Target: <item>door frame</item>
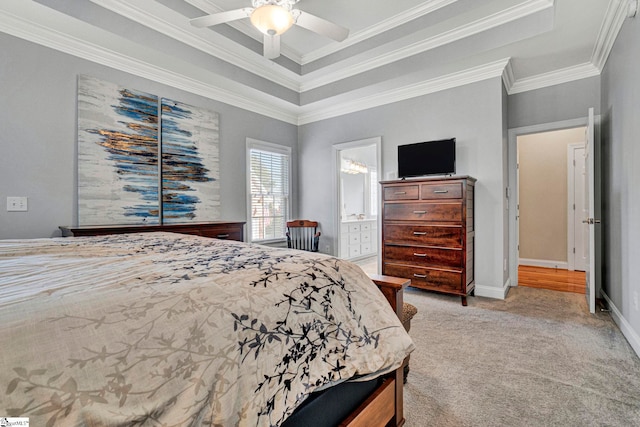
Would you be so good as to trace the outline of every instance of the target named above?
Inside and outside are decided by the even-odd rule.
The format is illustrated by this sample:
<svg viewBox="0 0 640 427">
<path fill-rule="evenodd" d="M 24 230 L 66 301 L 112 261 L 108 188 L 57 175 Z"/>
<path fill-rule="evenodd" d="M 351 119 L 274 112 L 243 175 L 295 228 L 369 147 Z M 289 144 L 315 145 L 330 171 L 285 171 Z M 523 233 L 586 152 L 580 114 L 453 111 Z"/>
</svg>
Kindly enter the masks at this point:
<svg viewBox="0 0 640 427">
<path fill-rule="evenodd" d="M 580 127 L 586 127 L 588 124 L 588 115 L 580 118 L 568 120 L 508 129 L 508 193 L 510 196 L 508 201 L 509 221 L 509 274 L 511 286 L 517 286 L 518 280 L 519 249 L 518 246 L 519 239 L 518 232 L 517 208 L 518 192 L 517 169 L 517 140 L 519 136 Z M 595 139 L 596 148 L 599 144 L 599 129 L 600 115 L 595 117 L 596 125 L 596 134 Z M 601 286 L 599 276 L 596 276 L 596 290 L 598 295 Z M 596 187 L 599 187 L 599 171 L 596 171 Z M 596 194 L 596 206 L 598 206 L 599 194 Z M 599 265 L 598 253 L 596 259 L 596 265 Z M 596 161 L 596 169 L 600 168 Z M 599 215 L 598 211 L 595 215 Z"/>
<path fill-rule="evenodd" d="M 376 165 L 379 180 L 382 172 L 382 157 L 381 153 L 382 145 L 382 137 L 378 136 L 359 140 L 333 144 L 332 147 L 332 155 L 333 159 L 332 166 L 332 175 L 333 187 L 332 206 L 334 221 L 334 227 L 333 232 L 336 237 L 335 252 L 335 256 L 339 258 L 344 256 L 341 252 L 340 230 L 341 222 L 341 216 L 340 201 L 341 197 L 340 178 L 340 152 L 347 149 L 357 148 L 375 145 L 376 149 Z M 381 227 L 380 193 L 378 190 L 377 195 L 377 208 L 378 212 L 377 219 L 377 233 L 376 237 L 377 243 L 377 247 L 380 248 L 381 240 Z M 380 271 L 380 257 L 378 252 L 378 271 Z"/>
<path fill-rule="evenodd" d="M 576 256 L 578 252 L 578 248 L 575 248 L 576 211 L 577 207 L 575 204 L 576 189 L 575 176 L 576 165 L 575 160 L 575 151 L 581 149 L 585 150 L 585 143 L 573 143 L 567 145 L 567 170 L 572 172 L 567 174 L 568 185 L 567 214 L 567 251 L 568 271 L 575 271 L 576 263 Z M 584 191 L 584 185 L 582 185 L 582 191 Z"/>
</svg>

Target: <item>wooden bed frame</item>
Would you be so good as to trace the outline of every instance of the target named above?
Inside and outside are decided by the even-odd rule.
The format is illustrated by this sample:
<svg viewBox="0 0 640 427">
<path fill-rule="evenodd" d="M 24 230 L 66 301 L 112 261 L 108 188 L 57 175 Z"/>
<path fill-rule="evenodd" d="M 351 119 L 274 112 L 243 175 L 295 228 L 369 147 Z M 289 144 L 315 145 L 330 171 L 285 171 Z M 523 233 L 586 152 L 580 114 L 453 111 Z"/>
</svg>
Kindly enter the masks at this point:
<svg viewBox="0 0 640 427">
<path fill-rule="evenodd" d="M 343 422 L 342 426 L 356 427 L 365 426 L 402 426 L 405 422 L 403 408 L 403 366 L 401 366 L 389 375 L 380 387 L 349 417 Z M 403 290 L 411 283 L 410 279 L 379 275 L 370 275 L 370 277 L 380 289 L 400 319 L 401 318 L 403 305 Z"/>
<path fill-rule="evenodd" d="M 398 427 L 403 426 L 405 422 L 403 408 L 403 367 L 401 366 L 394 371 L 385 375 L 385 378 L 380 386 L 352 413 L 341 423 L 339 427 Z M 204 235 L 198 227 L 186 227 L 168 230 L 166 226 L 150 225 L 148 226 L 120 226 L 70 227 L 60 227 L 64 236 L 78 235 L 85 236 L 139 232 L 169 231 L 187 234 Z M 400 319 L 402 315 L 403 297 L 403 289 L 410 284 L 410 280 L 396 277 L 377 275 L 370 275 L 371 279 L 379 287 Z"/>
</svg>

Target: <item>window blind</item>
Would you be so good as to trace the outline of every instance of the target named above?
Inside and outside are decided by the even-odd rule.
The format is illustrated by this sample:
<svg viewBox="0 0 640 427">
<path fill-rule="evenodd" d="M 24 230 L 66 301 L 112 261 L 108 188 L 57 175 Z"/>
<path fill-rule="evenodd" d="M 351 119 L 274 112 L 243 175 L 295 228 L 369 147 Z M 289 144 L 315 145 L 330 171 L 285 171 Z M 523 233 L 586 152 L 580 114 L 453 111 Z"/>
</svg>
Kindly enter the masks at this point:
<svg viewBox="0 0 640 427">
<path fill-rule="evenodd" d="M 251 148 L 250 153 L 250 173 L 251 227 L 251 241 L 279 239 L 286 238 L 286 222 L 289 210 L 289 164 L 290 160 L 288 155 L 261 149 Z"/>
</svg>

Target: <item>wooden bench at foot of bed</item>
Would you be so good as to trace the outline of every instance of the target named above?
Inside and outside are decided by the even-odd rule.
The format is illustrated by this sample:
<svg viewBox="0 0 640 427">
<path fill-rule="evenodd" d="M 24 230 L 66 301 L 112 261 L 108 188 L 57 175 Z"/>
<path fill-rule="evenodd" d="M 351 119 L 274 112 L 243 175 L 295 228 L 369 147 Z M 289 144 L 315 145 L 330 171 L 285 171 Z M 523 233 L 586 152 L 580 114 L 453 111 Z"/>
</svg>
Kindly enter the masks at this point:
<svg viewBox="0 0 640 427">
<path fill-rule="evenodd" d="M 351 427 L 394 426 L 398 427 L 405 424 L 403 409 L 403 366 L 388 374 L 381 386 L 355 411 L 340 426 Z M 380 289 L 400 319 L 402 315 L 403 299 L 403 289 L 409 285 L 412 280 L 408 279 L 379 275 L 369 275 L 373 281 Z"/>
</svg>

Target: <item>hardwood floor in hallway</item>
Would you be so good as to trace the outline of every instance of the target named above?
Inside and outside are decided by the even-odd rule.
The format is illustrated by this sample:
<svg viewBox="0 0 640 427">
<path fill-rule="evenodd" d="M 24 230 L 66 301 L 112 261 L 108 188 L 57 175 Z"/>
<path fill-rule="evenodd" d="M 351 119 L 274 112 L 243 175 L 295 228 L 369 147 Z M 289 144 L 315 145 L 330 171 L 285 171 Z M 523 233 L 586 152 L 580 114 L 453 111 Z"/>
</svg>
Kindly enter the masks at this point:
<svg viewBox="0 0 640 427">
<path fill-rule="evenodd" d="M 585 272 L 579 271 L 571 271 L 564 269 L 547 268 L 528 266 L 519 266 L 518 271 L 518 281 L 520 286 L 544 289 L 582 294 L 586 294 L 586 281 Z M 355 261 L 366 273 L 371 274 L 377 273 L 377 257 L 373 257 Z"/>
<path fill-rule="evenodd" d="M 518 285 L 526 287 L 538 288 L 583 294 L 586 294 L 586 279 L 585 272 L 579 271 L 572 271 L 561 269 L 526 266 L 518 266 Z"/>
</svg>

